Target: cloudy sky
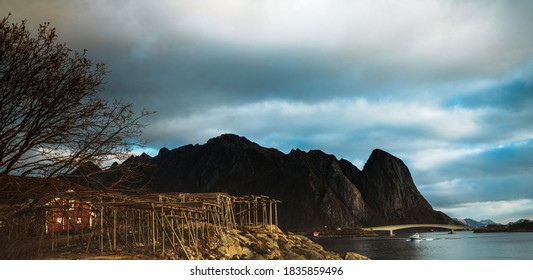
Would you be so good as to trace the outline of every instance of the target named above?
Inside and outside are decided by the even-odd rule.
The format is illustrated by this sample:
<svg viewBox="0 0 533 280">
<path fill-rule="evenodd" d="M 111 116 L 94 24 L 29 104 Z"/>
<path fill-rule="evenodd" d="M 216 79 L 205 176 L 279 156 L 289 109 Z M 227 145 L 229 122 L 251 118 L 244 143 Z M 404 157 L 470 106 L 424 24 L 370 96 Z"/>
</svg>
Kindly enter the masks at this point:
<svg viewBox="0 0 533 280">
<path fill-rule="evenodd" d="M 289 152 L 293 147 L 304 150 L 318 149 L 351 161 L 361 169 L 374 148 L 381 148 L 401 158 L 408 165 L 421 192 L 435 208 L 454 217 L 480 219 L 490 218 L 504 223 L 522 218 L 533 218 L 533 16 L 533 1 L 433 1 L 253 0 L 108 1 L 44 0 L 40 1 L 0 0 L 1 17 L 11 12 L 10 22 L 26 19 L 33 28 L 46 21 L 57 28 L 61 41 L 76 50 L 88 49 L 91 60 L 105 63 L 110 71 L 102 94 L 107 98 L 119 98 L 158 113 L 146 120 L 149 125 L 143 134 L 149 145 L 143 149 L 154 156 L 161 147 L 175 148 L 185 144 L 200 144 L 223 133 L 239 134 L 261 145 Z"/>
</svg>

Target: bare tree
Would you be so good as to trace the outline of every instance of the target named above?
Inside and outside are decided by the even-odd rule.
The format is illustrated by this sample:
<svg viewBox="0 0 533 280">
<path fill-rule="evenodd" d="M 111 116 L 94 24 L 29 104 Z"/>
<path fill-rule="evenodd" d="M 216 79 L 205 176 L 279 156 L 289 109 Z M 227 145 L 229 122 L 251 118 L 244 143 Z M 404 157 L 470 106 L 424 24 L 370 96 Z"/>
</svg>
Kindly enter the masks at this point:
<svg viewBox="0 0 533 280">
<path fill-rule="evenodd" d="M 139 120 L 151 113 L 143 110 L 136 115 L 131 105 L 120 101 L 108 102 L 96 94 L 102 89 L 102 83 L 107 71 L 103 63 L 94 64 L 86 57 L 87 51 L 77 52 L 70 49 L 63 43 L 57 42 L 56 30 L 45 23 L 39 26 L 36 36 L 32 37 L 26 26 L 26 22 L 16 23 L 8 23 L 8 15 L 0 23 L 0 177 L 10 175 L 52 178 L 75 169 L 82 164 L 89 161 L 97 163 L 126 156 L 133 144 L 137 144 L 143 125 Z"/>
</svg>

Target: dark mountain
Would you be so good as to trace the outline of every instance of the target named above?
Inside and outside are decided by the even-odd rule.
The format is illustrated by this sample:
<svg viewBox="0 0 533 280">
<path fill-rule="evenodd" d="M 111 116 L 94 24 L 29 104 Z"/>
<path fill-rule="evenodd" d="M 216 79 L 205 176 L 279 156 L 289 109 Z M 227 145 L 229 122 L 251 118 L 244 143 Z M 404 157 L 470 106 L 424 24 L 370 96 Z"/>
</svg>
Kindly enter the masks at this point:
<svg viewBox="0 0 533 280">
<path fill-rule="evenodd" d="M 485 220 L 480 220 L 480 224 L 481 223 L 485 225 L 502 225 L 499 223 L 497 223 L 490 219 L 483 219 Z"/>
<path fill-rule="evenodd" d="M 530 223 L 531 221 L 528 219 L 518 219 L 517 221 L 511 222 L 510 222 L 507 224 L 508 226 L 513 225 L 526 223 Z"/>
<path fill-rule="evenodd" d="M 448 223 L 452 219 L 440 212 L 436 212 L 418 190 L 406 165 L 399 159 L 382 150 L 377 149 L 373 151 L 363 169 L 360 181 L 359 188 L 367 205 L 372 218 L 371 223 L 386 224 L 393 222 L 401 224 L 408 223 Z"/>
<path fill-rule="evenodd" d="M 498 224 L 490 224 L 485 227 L 481 228 L 474 229 L 474 233 L 499 232 L 533 232 L 533 222 L 528 219 L 520 219 L 515 222 L 511 222 L 506 225 Z"/>
<path fill-rule="evenodd" d="M 89 162 L 81 165 L 80 167 L 69 174 L 63 175 L 62 178 L 74 183 L 89 187 L 93 189 L 104 189 L 127 192 L 132 191 L 137 192 L 142 190 L 146 191 L 144 188 L 148 185 L 151 178 L 149 175 L 154 166 L 152 165 L 153 158 L 144 153 L 139 156 L 131 156 L 121 164 L 115 162 L 108 168 L 103 169 L 93 163 Z"/>
<path fill-rule="evenodd" d="M 378 225 L 408 223 L 453 223 L 454 221 L 444 214 L 433 210 L 431 206 L 418 191 L 408 169 L 401 160 L 381 150 L 374 150 L 362 171 L 347 161 L 317 150 L 306 152 L 299 150 L 293 150 L 287 155 L 275 149 L 264 148 L 243 137 L 232 135 L 223 135 L 212 139 L 202 145 L 187 145 L 171 150 L 163 148 L 156 157 L 149 160 L 143 158 L 143 184 L 147 184 L 154 192 L 227 192 L 234 195 L 264 195 L 284 201 L 280 206 L 280 226 L 291 230 L 318 228 L 325 226 L 348 228 L 366 225 Z"/>
<path fill-rule="evenodd" d="M 482 227 L 486 227 L 489 225 L 502 225 L 500 224 L 495 222 L 490 219 L 486 219 L 479 221 L 474 220 L 469 218 L 464 218 L 466 219 L 453 219 L 467 226 L 472 227 L 480 228 Z"/>
<path fill-rule="evenodd" d="M 487 225 L 480 222 L 469 218 L 464 218 L 466 219 L 455 219 L 466 226 L 471 227 L 483 227 Z"/>
</svg>

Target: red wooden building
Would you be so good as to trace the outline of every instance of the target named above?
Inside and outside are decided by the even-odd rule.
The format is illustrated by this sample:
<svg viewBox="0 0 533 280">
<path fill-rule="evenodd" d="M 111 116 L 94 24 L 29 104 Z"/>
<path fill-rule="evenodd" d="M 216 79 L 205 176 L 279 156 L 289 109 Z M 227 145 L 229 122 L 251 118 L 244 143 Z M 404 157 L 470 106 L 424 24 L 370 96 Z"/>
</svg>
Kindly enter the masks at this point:
<svg viewBox="0 0 533 280">
<path fill-rule="evenodd" d="M 91 213 L 91 207 L 89 203 L 81 201 L 79 199 L 68 197 L 57 197 L 47 203 L 48 209 L 46 215 L 47 219 L 46 228 L 46 233 L 58 233 L 68 231 L 76 231 L 90 229 L 94 218 Z M 73 192 L 70 189 L 69 192 Z"/>
</svg>

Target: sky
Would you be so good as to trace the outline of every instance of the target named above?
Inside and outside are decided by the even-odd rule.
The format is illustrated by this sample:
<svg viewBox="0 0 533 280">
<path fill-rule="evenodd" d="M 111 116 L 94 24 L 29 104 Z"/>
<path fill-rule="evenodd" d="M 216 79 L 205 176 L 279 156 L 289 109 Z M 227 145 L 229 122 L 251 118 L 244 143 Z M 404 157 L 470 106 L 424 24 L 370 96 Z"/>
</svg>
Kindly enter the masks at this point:
<svg viewBox="0 0 533 280">
<path fill-rule="evenodd" d="M 58 30 L 59 40 L 75 50 L 87 49 L 89 59 L 106 64 L 109 71 L 100 94 L 110 100 L 117 98 L 157 113 L 147 119 L 143 136 L 147 146 L 136 149 L 155 156 L 161 147 L 174 148 L 187 144 L 203 144 L 209 139 L 225 133 L 237 134 L 266 147 L 274 147 L 285 153 L 297 148 L 304 150 L 318 149 L 350 161 L 361 170 L 373 149 L 380 148 L 402 159 L 409 168 L 420 191 L 435 209 L 457 218 L 488 219 L 503 223 L 523 218 L 533 219 L 533 16 L 533 1 L 431 0 L 427 1 L 261 0 L 162 0 L 158 1 L 0 0 L 0 17 L 12 13 L 9 20 L 16 23 L 25 18 L 33 31 L 40 23 L 47 22 Z"/>
</svg>

